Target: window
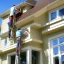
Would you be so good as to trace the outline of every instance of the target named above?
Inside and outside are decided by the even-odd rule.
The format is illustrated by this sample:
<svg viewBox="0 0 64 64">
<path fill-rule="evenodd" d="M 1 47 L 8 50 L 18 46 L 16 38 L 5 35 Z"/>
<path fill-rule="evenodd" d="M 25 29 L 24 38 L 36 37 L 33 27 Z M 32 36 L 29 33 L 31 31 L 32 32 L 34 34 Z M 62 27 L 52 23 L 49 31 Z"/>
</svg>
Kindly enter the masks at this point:
<svg viewBox="0 0 64 64">
<path fill-rule="evenodd" d="M 53 54 L 56 55 L 58 54 L 58 47 L 54 47 L 56 48 L 53 48 Z"/>
<path fill-rule="evenodd" d="M 39 64 L 39 58 L 40 60 L 39 56 L 39 52 L 38 51 L 34 51 L 33 49 L 32 54 L 32 64 Z"/>
<path fill-rule="evenodd" d="M 54 57 L 54 64 L 59 64 L 59 57 Z"/>
<path fill-rule="evenodd" d="M 7 38 L 5 38 L 4 40 L 4 44 L 6 47 L 7 43 Z"/>
<path fill-rule="evenodd" d="M 64 37 L 58 37 L 60 38 L 52 39 L 51 41 L 51 45 L 50 43 L 51 47 L 51 51 L 53 62 L 52 60 L 53 64 L 64 64 Z M 52 54 L 52 52 L 53 52 L 53 53 Z"/>
<path fill-rule="evenodd" d="M 1 28 L 0 30 L 0 36 L 1 34 Z"/>
<path fill-rule="evenodd" d="M 62 43 L 64 43 L 64 37 L 60 38 L 59 37 L 59 42 Z"/>
<path fill-rule="evenodd" d="M 26 52 L 22 52 L 22 54 L 20 54 L 21 60 L 21 64 L 26 64 Z"/>
<path fill-rule="evenodd" d="M 51 21 L 58 18 L 59 17 L 60 17 L 64 16 L 64 8 L 59 9 L 55 10 L 50 13 L 50 21 Z"/>
<path fill-rule="evenodd" d="M 64 55 L 62 55 L 61 58 L 61 63 L 64 64 Z"/>
<path fill-rule="evenodd" d="M 64 8 L 62 9 L 60 9 L 59 12 L 59 16 L 63 16 L 64 14 Z"/>
<path fill-rule="evenodd" d="M 15 55 L 12 55 L 11 58 L 11 63 L 9 64 L 15 64 Z"/>
<path fill-rule="evenodd" d="M 52 46 L 58 45 L 58 40 L 56 39 L 52 41 Z"/>
<path fill-rule="evenodd" d="M 56 12 L 52 12 L 51 15 L 51 20 L 55 19 L 57 17 L 56 14 L 57 16 Z"/>
<path fill-rule="evenodd" d="M 64 45 L 63 45 L 61 46 L 60 47 L 60 53 L 64 53 Z"/>
</svg>

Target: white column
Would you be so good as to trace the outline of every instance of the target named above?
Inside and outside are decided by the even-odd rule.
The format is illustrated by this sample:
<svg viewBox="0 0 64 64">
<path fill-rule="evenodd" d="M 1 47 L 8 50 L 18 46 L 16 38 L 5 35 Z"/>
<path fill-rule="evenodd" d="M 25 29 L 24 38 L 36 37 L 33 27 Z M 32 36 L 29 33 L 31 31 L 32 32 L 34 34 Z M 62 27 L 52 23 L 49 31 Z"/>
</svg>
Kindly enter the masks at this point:
<svg viewBox="0 0 64 64">
<path fill-rule="evenodd" d="M 40 53 L 40 64 L 43 64 L 43 54 L 41 50 Z"/>
<path fill-rule="evenodd" d="M 7 55 L 7 64 L 11 64 L 11 56 L 9 55 Z"/>
<path fill-rule="evenodd" d="M 29 49 L 27 49 L 27 55 L 26 53 L 27 59 L 26 57 L 27 63 L 28 64 L 32 64 L 32 51 L 29 47 Z"/>
</svg>

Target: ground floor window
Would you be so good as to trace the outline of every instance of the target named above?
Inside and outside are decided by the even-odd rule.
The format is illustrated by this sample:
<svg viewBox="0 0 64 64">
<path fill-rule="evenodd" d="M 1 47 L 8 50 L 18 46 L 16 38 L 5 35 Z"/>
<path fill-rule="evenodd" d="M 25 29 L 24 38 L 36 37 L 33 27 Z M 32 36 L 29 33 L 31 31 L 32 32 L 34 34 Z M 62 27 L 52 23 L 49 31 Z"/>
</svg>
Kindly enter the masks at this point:
<svg viewBox="0 0 64 64">
<path fill-rule="evenodd" d="M 21 61 L 21 64 L 26 64 L 26 52 L 22 52 L 20 56 L 21 58 L 20 57 Z M 10 60 L 11 58 L 11 63 L 9 64 L 15 64 L 15 55 L 11 55 Z"/>
<path fill-rule="evenodd" d="M 26 64 L 26 52 L 22 52 L 24 53 L 21 53 L 20 58 L 21 56 L 21 64 Z"/>
<path fill-rule="evenodd" d="M 31 57 L 32 61 L 31 59 L 32 62 L 30 63 L 35 64 L 40 64 L 40 53 L 41 52 L 32 50 L 31 53 Z M 27 51 L 23 52 L 20 54 L 21 60 L 21 64 L 27 64 L 27 57 L 28 57 L 26 53 L 28 52 L 25 52 Z M 11 54 L 13 55 L 10 55 L 10 60 L 9 64 L 15 64 L 15 54 Z"/>
<path fill-rule="evenodd" d="M 39 62 L 40 56 L 39 58 L 40 55 L 38 51 L 32 51 L 32 64 L 39 64 Z"/>
<path fill-rule="evenodd" d="M 54 64 L 59 64 L 59 58 L 58 57 L 54 57 Z"/>
<path fill-rule="evenodd" d="M 15 64 L 15 55 L 12 55 L 11 58 L 11 64 Z"/>
<path fill-rule="evenodd" d="M 51 42 L 50 46 L 51 50 L 51 54 L 52 62 L 54 64 L 64 64 L 64 37 L 57 37 L 59 38 L 52 39 Z"/>
</svg>

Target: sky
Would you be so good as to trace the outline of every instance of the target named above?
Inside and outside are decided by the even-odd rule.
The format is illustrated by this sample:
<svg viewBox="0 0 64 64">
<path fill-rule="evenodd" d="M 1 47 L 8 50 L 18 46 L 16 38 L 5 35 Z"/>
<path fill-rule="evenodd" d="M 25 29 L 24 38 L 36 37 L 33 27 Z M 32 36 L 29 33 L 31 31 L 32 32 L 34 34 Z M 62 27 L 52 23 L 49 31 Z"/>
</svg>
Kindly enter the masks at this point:
<svg viewBox="0 0 64 64">
<path fill-rule="evenodd" d="M 0 0 L 0 14 L 1 14 L 6 11 L 10 9 L 11 6 L 12 8 L 12 5 L 16 5 L 20 3 L 26 1 L 24 0 Z M 0 26 L 2 22 L 1 18 L 0 17 Z"/>
</svg>

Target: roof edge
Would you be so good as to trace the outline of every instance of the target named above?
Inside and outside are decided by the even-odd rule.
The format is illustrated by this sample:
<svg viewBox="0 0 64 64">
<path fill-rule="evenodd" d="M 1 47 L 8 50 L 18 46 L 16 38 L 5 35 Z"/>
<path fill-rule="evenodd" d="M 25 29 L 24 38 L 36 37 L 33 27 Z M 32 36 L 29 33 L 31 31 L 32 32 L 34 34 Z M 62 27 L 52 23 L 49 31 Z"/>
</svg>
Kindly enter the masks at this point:
<svg viewBox="0 0 64 64">
<path fill-rule="evenodd" d="M 23 2 L 21 3 L 17 5 L 16 4 L 16 8 L 19 8 L 21 6 L 22 7 L 26 5 L 28 5 L 35 6 L 32 4 L 27 2 Z M 0 14 L 0 18 L 2 18 L 10 13 L 10 10 L 5 11 L 4 13 Z"/>
</svg>

